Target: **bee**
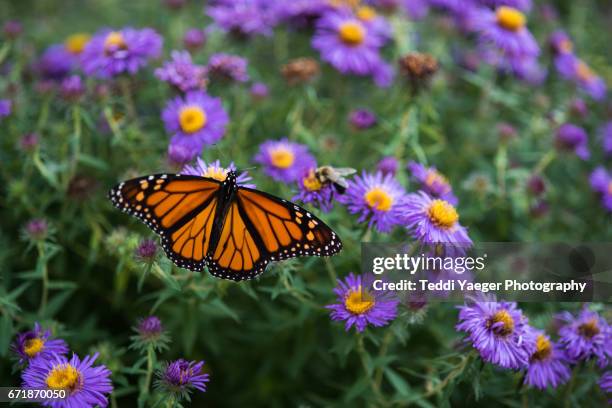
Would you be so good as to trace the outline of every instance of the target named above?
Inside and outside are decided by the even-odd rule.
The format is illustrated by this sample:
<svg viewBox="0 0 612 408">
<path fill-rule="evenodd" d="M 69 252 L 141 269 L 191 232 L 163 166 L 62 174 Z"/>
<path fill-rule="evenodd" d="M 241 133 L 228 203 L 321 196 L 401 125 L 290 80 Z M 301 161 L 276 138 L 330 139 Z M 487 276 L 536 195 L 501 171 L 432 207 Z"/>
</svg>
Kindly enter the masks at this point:
<svg viewBox="0 0 612 408">
<path fill-rule="evenodd" d="M 336 189 L 341 194 L 345 192 L 348 186 L 347 182 L 345 178 L 346 177 L 356 173 L 356 170 L 352 168 L 335 168 L 331 166 L 322 166 L 317 168 L 314 175 L 318 181 L 322 184 L 332 184 Z"/>
</svg>

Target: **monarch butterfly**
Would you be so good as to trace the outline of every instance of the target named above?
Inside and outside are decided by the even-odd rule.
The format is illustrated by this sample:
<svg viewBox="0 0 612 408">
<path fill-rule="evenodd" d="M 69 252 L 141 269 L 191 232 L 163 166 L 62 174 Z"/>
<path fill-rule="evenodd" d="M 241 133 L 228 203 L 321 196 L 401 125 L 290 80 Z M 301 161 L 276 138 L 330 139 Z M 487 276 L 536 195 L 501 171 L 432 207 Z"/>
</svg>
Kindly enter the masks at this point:
<svg viewBox="0 0 612 408">
<path fill-rule="evenodd" d="M 310 212 L 293 203 L 261 191 L 237 185 L 237 172 L 229 171 L 224 181 L 199 176 L 175 174 L 162 174 L 146 176 L 125 181 L 110 190 L 109 197 L 115 207 L 138 218 L 160 236 L 165 253 L 177 266 L 200 272 L 205 266 L 213 276 L 236 281 L 251 279 L 262 273 L 269 262 L 300 256 L 330 256 L 340 251 L 342 247 L 341 241 L 335 232 Z"/>
</svg>

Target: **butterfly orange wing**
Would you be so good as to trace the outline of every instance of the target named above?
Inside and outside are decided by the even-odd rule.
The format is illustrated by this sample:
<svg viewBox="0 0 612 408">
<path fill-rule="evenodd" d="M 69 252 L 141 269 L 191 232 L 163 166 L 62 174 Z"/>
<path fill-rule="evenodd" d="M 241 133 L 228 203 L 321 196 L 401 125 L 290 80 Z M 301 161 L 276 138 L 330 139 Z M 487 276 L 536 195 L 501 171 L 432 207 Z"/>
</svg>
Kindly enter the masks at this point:
<svg viewBox="0 0 612 408">
<path fill-rule="evenodd" d="M 300 256 L 330 256 L 340 251 L 342 247 L 341 242 L 334 231 L 310 212 L 290 202 L 260 191 L 240 187 L 231 203 L 223 224 L 217 245 L 209 260 L 209 269 L 213 275 L 228 279 L 237 280 L 250 279 L 262 273 L 269 262 Z"/>
<path fill-rule="evenodd" d="M 217 180 L 193 176 L 161 174 L 137 178 L 123 182 L 111 190 L 109 194 L 112 203 L 121 210 L 140 219 L 162 237 L 162 246 L 170 259 L 179 266 L 194 270 L 201 271 L 206 264 L 206 255 L 212 247 L 210 240 L 218 205 L 217 193 L 221 185 Z"/>
</svg>

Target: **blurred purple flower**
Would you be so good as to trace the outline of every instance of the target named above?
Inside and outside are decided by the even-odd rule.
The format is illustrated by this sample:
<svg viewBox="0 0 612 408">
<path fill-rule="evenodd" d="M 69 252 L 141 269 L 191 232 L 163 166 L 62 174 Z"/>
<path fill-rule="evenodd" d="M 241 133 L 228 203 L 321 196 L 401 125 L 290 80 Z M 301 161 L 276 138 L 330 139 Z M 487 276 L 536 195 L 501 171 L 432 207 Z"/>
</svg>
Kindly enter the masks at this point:
<svg viewBox="0 0 612 408">
<path fill-rule="evenodd" d="M 398 300 L 394 299 L 392 294 L 388 292 L 372 290 L 371 285 L 373 280 L 370 275 L 362 276 L 351 273 L 343 280 L 337 280 L 338 284 L 334 291 L 337 296 L 337 303 L 325 306 L 331 311 L 331 319 L 334 321 L 345 321 L 345 330 L 348 331 L 354 325 L 358 332 L 363 332 L 368 325 L 379 327 L 385 326 L 395 319 L 397 315 Z"/>
<path fill-rule="evenodd" d="M 393 227 L 401 223 L 404 207 L 403 207 L 406 195 L 405 190 L 391 174 L 384 175 L 380 172 L 373 174 L 364 171 L 361 176 L 357 176 L 348 182 L 348 187 L 345 193 L 339 196 L 337 200 L 347 206 L 350 213 L 355 214 L 359 214 L 358 222 L 367 222 L 369 227 L 374 227 L 380 232 L 387 233 L 391 231 Z"/>
<path fill-rule="evenodd" d="M 207 81 L 206 76 L 207 71 L 205 67 L 193 63 L 191 56 L 188 51 L 173 51 L 171 54 L 171 60 L 164 62 L 163 67 L 155 69 L 155 76 L 159 79 L 170 84 L 178 89 L 182 92 L 186 92 L 194 90 L 203 90 L 206 86 Z"/>
<path fill-rule="evenodd" d="M 605 371 L 607 372 L 603 373 L 598 383 L 601 389 L 604 394 L 612 394 L 612 371 Z M 609 404 L 612 403 L 612 399 L 609 399 L 608 402 Z"/>
<path fill-rule="evenodd" d="M 36 72 L 44 79 L 49 80 L 60 80 L 67 76 L 75 67 L 77 60 L 75 56 L 67 50 L 64 44 L 56 44 L 48 47 L 36 62 L 34 67 Z"/>
<path fill-rule="evenodd" d="M 362 130 L 371 128 L 377 124 L 377 118 L 375 114 L 371 111 L 367 109 L 358 109 L 350 112 L 349 115 L 349 122 L 355 129 Z"/>
<path fill-rule="evenodd" d="M 234 162 L 230 162 L 229 166 L 225 167 L 221 166 L 220 161 L 218 160 L 208 163 L 199 157 L 198 157 L 195 166 L 187 165 L 181 170 L 180 174 L 187 175 L 195 175 L 195 176 L 212 178 L 221 182 L 225 181 L 229 172 L 232 171 L 237 172 Z M 247 171 L 240 171 L 237 175 L 236 181 L 239 186 L 247 188 L 256 188 L 256 184 L 250 183 L 252 178 Z"/>
<path fill-rule="evenodd" d="M 316 162 L 313 156 L 309 152 L 307 146 L 293 142 L 284 138 L 278 141 L 270 140 L 265 142 L 260 146 L 259 151 L 254 158 L 254 161 L 264 166 L 264 172 L 275 180 L 283 182 L 293 182 L 298 180 L 306 170 L 316 167 Z"/>
<path fill-rule="evenodd" d="M 479 353 L 483 360 L 500 366 L 504 368 L 516 370 L 526 368 L 531 357 L 536 351 L 535 333 L 528 325 L 528 320 L 514 302 L 497 302 L 495 298 L 491 296 L 476 300 L 472 299 L 467 303 L 459 307 L 459 322 L 456 327 L 457 330 L 466 332 L 472 345 Z"/>
<path fill-rule="evenodd" d="M 344 9 L 340 9 L 327 12 L 317 21 L 315 33 L 312 40 L 312 46 L 321 53 L 321 58 L 343 74 L 351 74 L 359 76 L 372 76 L 377 85 L 385 87 L 390 85 L 393 77 L 392 69 L 381 57 L 379 51 L 387 39 L 380 35 L 374 27 L 365 23 L 351 12 Z"/>
<path fill-rule="evenodd" d="M 125 73 L 132 75 L 145 66 L 151 59 L 159 57 L 161 52 L 163 39 L 154 29 L 146 28 L 138 30 L 131 27 L 127 27 L 116 31 L 105 29 L 94 35 L 85 47 L 81 55 L 83 69 L 86 74 L 106 78 L 110 78 Z"/>
<path fill-rule="evenodd" d="M 585 92 L 595 100 L 603 100 L 606 94 L 607 88 L 604 80 L 595 73 L 588 65 L 573 54 L 562 54 L 555 58 L 555 66 L 558 72 L 566 79 L 574 82 Z"/>
<path fill-rule="evenodd" d="M 25 226 L 25 233 L 27 237 L 33 241 L 41 241 L 47 238 L 49 231 L 49 225 L 46 219 L 42 218 L 36 218 L 29 221 Z"/>
<path fill-rule="evenodd" d="M 72 75 L 62 80 L 60 87 L 60 94 L 65 100 L 73 102 L 78 101 L 82 97 L 85 92 L 85 87 L 82 81 L 80 76 L 76 75 Z"/>
<path fill-rule="evenodd" d="M 136 258 L 144 262 L 152 262 L 156 258 L 158 246 L 156 241 L 152 239 L 143 239 L 138 245 L 135 251 Z"/>
<path fill-rule="evenodd" d="M 601 131 L 603 142 L 603 149 L 606 156 L 612 156 L 612 121 L 608 121 L 601 129 Z"/>
<path fill-rule="evenodd" d="M 0 119 L 7 117 L 12 113 L 12 101 L 9 99 L 0 99 Z"/>
<path fill-rule="evenodd" d="M 204 145 L 213 144 L 223 137 L 229 118 L 219 98 L 214 98 L 201 91 L 190 91 L 183 97 L 179 96 L 167 103 L 162 113 L 162 117 L 166 130 L 173 135 L 171 143 L 186 146 L 192 154 L 192 158 L 199 154 Z"/>
<path fill-rule="evenodd" d="M 269 36 L 272 34 L 272 30 L 277 21 L 276 16 L 274 3 L 267 0 L 218 0 L 206 7 L 206 12 L 214 21 L 216 25 L 225 31 L 247 37 L 250 37 L 259 34 Z"/>
<path fill-rule="evenodd" d="M 325 212 L 329 212 L 333 206 L 333 199 L 335 190 L 332 184 L 328 183 L 322 184 L 315 175 L 315 170 L 316 164 L 313 167 L 304 171 L 300 179 L 297 180 L 298 190 L 298 194 L 293 197 L 291 201 L 300 201 L 306 204 L 309 203 Z"/>
<path fill-rule="evenodd" d="M 543 177 L 537 174 L 532 174 L 527 181 L 527 190 L 532 194 L 536 196 L 542 195 L 546 190 L 546 185 Z"/>
<path fill-rule="evenodd" d="M 611 341 L 612 329 L 606 320 L 593 311 L 592 312 L 585 305 L 576 318 L 570 312 L 563 312 L 558 317 L 566 323 L 559 330 L 560 342 L 564 347 L 569 358 L 575 362 L 587 360 L 591 358 L 596 358 L 599 366 L 603 368 L 607 366 L 612 356 L 612 350 L 609 346 Z"/>
<path fill-rule="evenodd" d="M 110 378 L 111 372 L 104 365 L 92 366 L 98 356 L 98 352 L 92 356 L 87 356 L 81 361 L 75 353 L 69 360 L 64 356 L 56 354 L 49 358 L 35 360 L 22 374 L 24 388 L 60 390 L 66 391 L 67 398 L 43 403 L 43 405 L 56 408 L 91 407 L 96 406 L 104 407 L 108 406 L 108 395 L 112 392 L 113 388 Z"/>
<path fill-rule="evenodd" d="M 405 10 L 409 17 L 413 20 L 420 20 L 426 17 L 429 11 L 430 4 L 430 0 L 403 0 L 403 5 Z"/>
<path fill-rule="evenodd" d="M 496 8 L 500 6 L 508 6 L 526 12 L 530 11 L 532 7 L 532 0 L 475 0 L 475 3 L 478 3 L 484 6 L 487 6 L 492 8 Z"/>
<path fill-rule="evenodd" d="M 530 358 L 524 379 L 524 383 L 542 390 L 546 389 L 549 385 L 556 389 L 560 385 L 565 383 L 569 380 L 571 373 L 569 366 L 569 361 L 566 356 L 563 348 L 558 344 L 551 341 L 549 337 L 543 332 L 539 331 L 535 331 L 535 350 Z"/>
<path fill-rule="evenodd" d="M 168 160 L 170 164 L 174 167 L 181 167 L 193 159 L 195 156 L 190 149 L 185 146 L 177 144 L 170 144 L 168 147 Z"/>
<path fill-rule="evenodd" d="M 584 129 L 571 123 L 565 123 L 558 128 L 555 135 L 555 143 L 558 149 L 569 151 L 573 151 L 577 156 L 583 160 L 589 159 L 590 153 L 588 146 L 588 135 Z"/>
<path fill-rule="evenodd" d="M 457 205 L 458 201 L 457 197 L 453 194 L 452 187 L 446 177 L 437 171 L 436 167 L 426 167 L 416 162 L 412 161 L 408 163 L 407 167 L 411 174 L 413 180 L 419 183 L 420 188 L 433 197 L 442 199 L 453 205 Z"/>
<path fill-rule="evenodd" d="M 12 20 L 10 20 L 5 22 L 3 27 L 2 30 L 5 37 L 9 39 L 15 39 L 19 37 L 23 30 L 22 24 L 18 21 Z"/>
<path fill-rule="evenodd" d="M 590 183 L 591 187 L 599 196 L 601 200 L 602 204 L 607 211 L 612 212 L 612 176 L 607 172 L 603 166 L 599 166 L 591 173 L 590 178 Z"/>
<path fill-rule="evenodd" d="M 178 398 L 186 398 L 194 389 L 202 392 L 206 392 L 206 383 L 209 382 L 209 374 L 202 374 L 202 368 L 205 362 L 188 361 L 183 359 L 179 359 L 169 363 L 165 363 L 162 369 L 157 371 L 156 388 L 163 392 L 170 394 Z"/>
<path fill-rule="evenodd" d="M 569 109 L 571 114 L 575 115 L 579 118 L 585 118 L 588 114 L 589 113 L 587 104 L 586 103 L 583 98 L 574 98 L 570 103 Z"/>
<path fill-rule="evenodd" d="M 32 361 L 39 358 L 46 359 L 51 358 L 54 354 L 61 355 L 68 353 L 68 347 L 64 340 L 60 339 L 51 339 L 51 330 L 43 330 L 39 324 L 35 322 L 33 330 L 24 332 L 17 334 L 16 339 L 11 346 L 11 349 L 18 359 L 20 364 Z"/>
<path fill-rule="evenodd" d="M 395 176 L 399 167 L 398 161 L 395 157 L 391 156 L 387 156 L 382 158 L 376 166 L 376 170 L 384 175 L 391 174 L 389 175 Z"/>
<path fill-rule="evenodd" d="M 279 22 L 285 22 L 292 28 L 302 28 L 310 26 L 326 11 L 332 7 L 327 0 L 279 0 L 275 11 Z"/>
<path fill-rule="evenodd" d="M 137 325 L 136 330 L 139 336 L 143 339 L 153 339 L 157 338 L 163 334 L 164 330 L 161 320 L 155 316 L 149 316 L 139 320 Z"/>
<path fill-rule="evenodd" d="M 211 56 L 207 65 L 208 72 L 210 77 L 240 82 L 245 82 L 249 80 L 249 76 L 247 71 L 248 63 L 247 59 L 236 55 L 218 53 Z"/>
<path fill-rule="evenodd" d="M 186 31 L 183 38 L 183 43 L 188 50 L 193 51 L 200 49 L 204 45 L 206 41 L 206 34 L 204 30 L 197 29 L 195 28 L 191 28 Z"/>
<path fill-rule="evenodd" d="M 269 95 L 269 90 L 267 85 L 261 82 L 256 82 L 251 86 L 250 91 L 251 96 L 256 100 L 261 100 L 266 99 Z"/>
<path fill-rule="evenodd" d="M 565 31 L 561 30 L 557 30 L 550 35 L 548 41 L 550 48 L 555 55 L 566 54 L 572 54 L 573 50 L 573 43 L 570 37 Z"/>
<path fill-rule="evenodd" d="M 34 150 L 38 147 L 39 141 L 38 134 L 34 133 L 27 133 L 22 136 L 19 141 L 18 145 L 19 149 L 25 152 L 30 152 Z"/>
</svg>

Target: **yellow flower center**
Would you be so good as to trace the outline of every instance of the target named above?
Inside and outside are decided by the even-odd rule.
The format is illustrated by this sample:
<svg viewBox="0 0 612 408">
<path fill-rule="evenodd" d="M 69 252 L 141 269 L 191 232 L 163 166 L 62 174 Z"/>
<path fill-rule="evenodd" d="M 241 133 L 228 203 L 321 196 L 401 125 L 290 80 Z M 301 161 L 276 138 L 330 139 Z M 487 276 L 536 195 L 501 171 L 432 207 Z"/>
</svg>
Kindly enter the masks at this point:
<svg viewBox="0 0 612 408">
<path fill-rule="evenodd" d="M 205 177 L 212 178 L 221 182 L 225 181 L 227 177 L 228 171 L 229 170 L 219 167 L 208 166 L 204 172 L 202 173 L 202 177 Z"/>
<path fill-rule="evenodd" d="M 552 346 L 550 340 L 544 335 L 541 334 L 537 336 L 536 343 L 536 350 L 533 356 L 532 355 L 532 359 L 537 360 L 544 360 L 548 358 L 552 353 Z"/>
<path fill-rule="evenodd" d="M 365 29 L 362 24 L 358 21 L 349 21 L 342 24 L 339 29 L 339 35 L 341 40 L 345 43 L 349 45 L 355 46 L 360 44 L 364 41 L 366 33 Z"/>
<path fill-rule="evenodd" d="M 270 159 L 274 167 L 285 169 L 291 167 L 295 161 L 295 157 L 294 153 L 284 147 L 280 147 L 275 149 L 270 152 Z"/>
<path fill-rule="evenodd" d="M 578 327 L 578 331 L 580 335 L 587 338 L 591 338 L 600 333 L 600 328 L 599 330 L 597 319 L 594 318 L 582 324 Z"/>
<path fill-rule="evenodd" d="M 508 311 L 502 309 L 494 314 L 487 323 L 487 327 L 491 327 L 493 324 L 501 322 L 504 324 L 501 326 L 495 328 L 496 332 L 501 335 L 508 335 L 512 333 L 514 329 L 514 322 Z"/>
<path fill-rule="evenodd" d="M 496 19 L 498 24 L 502 27 L 507 30 L 516 32 L 517 31 L 524 27 L 526 23 L 526 19 L 523 13 L 516 9 L 511 7 L 506 6 L 502 6 L 497 8 L 496 13 Z"/>
<path fill-rule="evenodd" d="M 25 341 L 24 346 L 24 352 L 31 358 L 37 355 L 44 347 L 44 341 L 37 337 L 35 338 L 29 339 Z"/>
<path fill-rule="evenodd" d="M 79 374 L 77 370 L 71 365 L 68 363 L 55 366 L 48 375 L 46 379 L 46 384 L 50 389 L 63 390 L 74 390 L 79 382 Z"/>
<path fill-rule="evenodd" d="M 375 209 L 379 211 L 388 211 L 391 209 L 393 202 L 393 197 L 386 191 L 379 187 L 375 187 L 365 193 L 364 198 L 366 202 L 370 208 Z"/>
<path fill-rule="evenodd" d="M 90 35 L 83 33 L 77 33 L 69 36 L 65 41 L 65 46 L 68 51 L 73 54 L 80 54 L 88 43 L 90 39 Z"/>
<path fill-rule="evenodd" d="M 367 6 L 363 6 L 358 8 L 356 13 L 358 18 L 363 21 L 367 21 L 365 22 L 371 21 L 376 18 L 377 15 L 375 10 L 371 7 Z"/>
<path fill-rule="evenodd" d="M 431 222 L 438 227 L 445 229 L 453 227 L 458 220 L 459 216 L 455 208 L 451 204 L 444 200 L 437 199 L 432 201 L 427 211 L 428 216 Z"/>
<path fill-rule="evenodd" d="M 594 79 L 595 78 L 595 74 L 587 64 L 581 61 L 577 63 L 576 69 L 576 73 L 579 78 L 580 79 L 584 81 L 588 82 Z"/>
<path fill-rule="evenodd" d="M 181 109 L 179 115 L 179 122 L 182 130 L 186 133 L 192 133 L 196 132 L 200 130 L 206 125 L 207 121 L 207 116 L 204 110 L 197 106 L 188 106 Z"/>
<path fill-rule="evenodd" d="M 315 178 L 315 173 L 313 169 L 311 169 L 306 177 L 302 179 L 303 185 L 308 191 L 317 191 L 321 189 L 322 188 L 322 184 L 316 176 Z"/>
<path fill-rule="evenodd" d="M 347 310 L 354 314 L 359 315 L 365 313 L 371 309 L 375 305 L 375 301 L 373 297 L 366 291 L 362 291 L 361 286 L 356 289 L 351 290 L 345 299 L 345 306 Z"/>
<path fill-rule="evenodd" d="M 128 47 L 121 32 L 113 31 L 106 36 L 104 43 L 104 50 L 108 50 L 112 48 L 121 48 L 123 49 Z"/>
</svg>

